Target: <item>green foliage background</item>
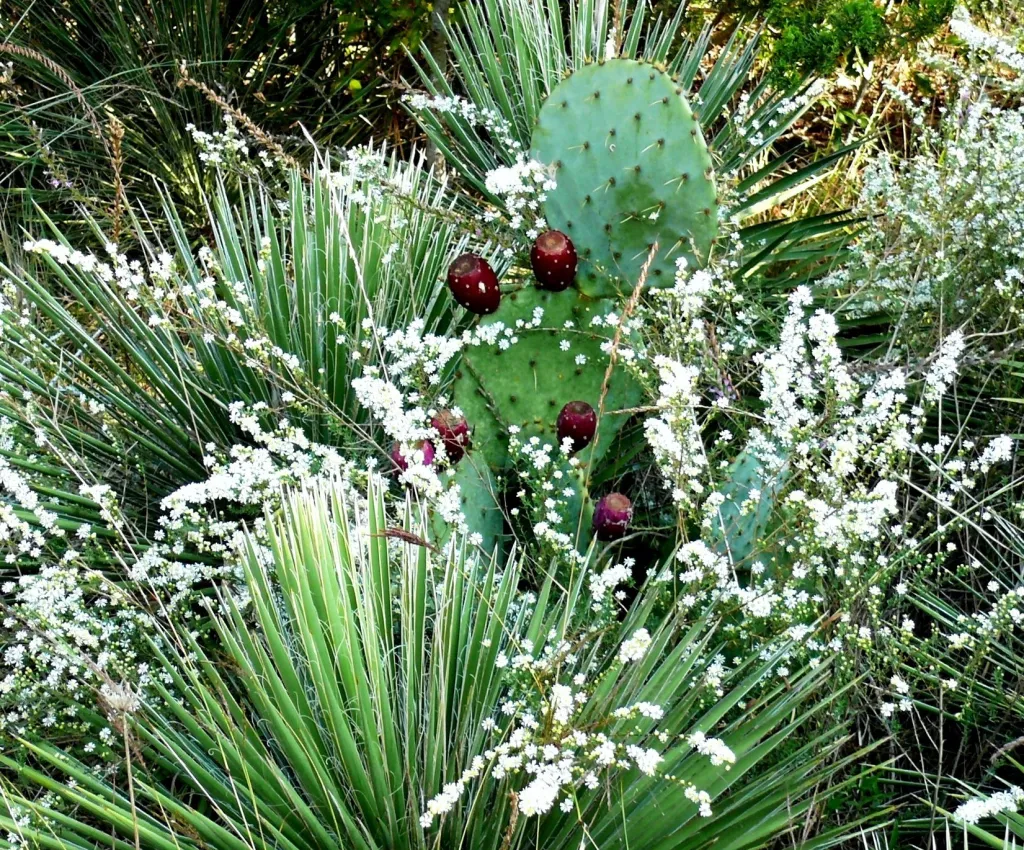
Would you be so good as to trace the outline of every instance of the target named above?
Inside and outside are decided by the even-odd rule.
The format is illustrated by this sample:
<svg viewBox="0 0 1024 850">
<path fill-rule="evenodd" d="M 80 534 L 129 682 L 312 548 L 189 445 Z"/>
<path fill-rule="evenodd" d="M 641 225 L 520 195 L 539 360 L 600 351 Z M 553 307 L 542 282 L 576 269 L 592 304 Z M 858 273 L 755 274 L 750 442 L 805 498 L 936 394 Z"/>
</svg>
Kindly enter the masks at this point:
<svg viewBox="0 0 1024 850">
<path fill-rule="evenodd" d="M 32 478 L 33 487 L 69 529 L 103 521 L 98 506 L 75 489 L 82 480 L 111 481 L 121 488 L 132 545 L 108 536 L 90 557 L 102 580 L 125 585 L 125 563 L 149 543 L 161 497 L 204 476 L 204 453 L 228 451 L 242 439 L 227 414 L 232 400 L 283 411 L 282 390 L 300 397 L 288 415 L 313 438 L 361 457 L 386 455 L 382 435 L 351 392 L 368 312 L 392 329 L 423 317 L 427 331 L 457 335 L 466 325 L 439 285 L 451 256 L 469 247 L 516 268 L 495 246 L 508 232 L 478 226 L 490 198 L 483 175 L 514 157 L 492 135 L 450 113 L 409 114 L 398 100 L 411 82 L 439 96 L 465 96 L 500 115 L 526 150 L 543 100 L 564 75 L 602 55 L 611 24 L 611 7 L 593 2 L 479 0 L 458 5 L 443 54 L 436 42 L 430 2 L 273 0 L 66 0 L 49 4 L 22 2 L 0 6 L 0 60 L 14 63 L 12 82 L 0 89 L 3 269 L 19 312 L 4 320 L 0 409 L 26 444 L 35 433 L 68 454 L 0 452 Z M 340 833 L 359 847 L 427 846 L 416 824 L 417 792 L 437 792 L 463 765 L 498 686 L 462 698 L 493 671 L 493 658 L 475 655 L 474 629 L 502 630 L 522 612 L 487 610 L 475 588 L 498 582 L 503 606 L 522 583 L 542 592 L 531 630 L 546 634 L 585 593 L 580 572 L 564 589 L 538 564 L 466 562 L 464 552 L 447 562 L 390 541 L 370 547 L 364 566 L 337 520 L 349 495 L 324 491 L 268 518 L 276 534 L 273 571 L 254 555 L 244 565 L 260 606 L 253 620 L 230 602 L 198 632 L 172 622 L 151 650 L 186 702 L 171 715 L 149 707 L 134 729 L 156 757 L 137 777 L 140 803 L 61 748 L 39 740 L 1 762 L 4 799 L 51 816 L 34 792 L 43 787 L 63 797 L 57 835 L 36 831 L 38 846 L 88 848 L 114 834 L 113 846 L 232 848 L 330 846 Z M 627 31 L 623 53 L 668 66 L 698 106 L 716 166 L 734 181 L 735 240 L 746 252 L 735 276 L 761 341 L 772 340 L 787 293 L 842 263 L 861 223 L 817 185 L 859 147 L 809 143 L 794 132 L 806 107 L 791 108 L 814 77 L 906 55 L 948 21 L 952 0 L 909 0 L 884 8 L 871 0 L 739 0 L 688 14 L 673 3 L 665 19 L 649 15 Z M 919 816 L 929 789 L 960 793 L 941 777 L 943 755 L 924 747 L 923 778 L 872 752 L 875 775 L 860 772 L 869 755 L 844 733 L 897 750 L 912 738 L 905 728 L 884 729 L 863 710 L 876 682 L 831 688 L 830 671 L 802 671 L 759 701 L 746 704 L 747 668 L 713 710 L 683 694 L 674 710 L 686 728 L 713 716 L 743 743 L 744 767 L 719 788 L 731 794 L 714 823 L 688 822 L 686 837 L 664 822 L 663 808 L 679 799 L 639 780 L 628 789 L 629 816 L 658 833 L 658 846 L 762 847 L 795 836 L 804 812 L 824 813 L 825 829 L 806 846 L 826 846 L 884 821 L 897 801 Z M 183 258 L 173 284 L 191 299 L 193 325 L 149 326 L 129 298 L 89 276 L 20 253 L 26 233 L 97 249 L 112 232 L 149 263 L 165 249 Z M 1014 726 L 1021 642 L 1013 635 L 991 648 L 972 709 L 927 718 L 927 731 L 947 729 L 1000 742 Z M 264 338 L 300 355 L 304 371 L 250 363 L 244 351 L 215 339 L 220 327 L 197 308 L 204 271 L 192 257 L 199 245 L 211 247 L 219 269 L 216 293 L 246 314 L 242 341 Z M 268 174 L 216 172 L 203 166 L 187 125 L 216 130 L 225 109 L 250 122 L 261 147 L 290 162 Z M 937 413 L 935 421 L 1001 433 L 1020 405 L 1020 365 L 1015 359 L 994 388 L 965 376 L 958 401 Z M 368 205 L 352 201 L 372 180 L 333 192 L 329 150 L 374 136 L 397 149 L 376 178 L 403 187 Z M 915 616 L 947 631 L 987 603 L 979 582 L 957 566 L 949 585 L 924 584 Z M 865 371 L 883 360 L 899 315 L 844 318 L 843 346 Z M 962 538 L 989 560 L 986 574 L 1014 576 L 1022 549 L 1013 526 Z M 682 670 L 671 665 L 602 686 L 646 698 L 685 690 Z M 723 638 L 707 620 L 688 630 L 659 632 L 677 659 Z M 410 502 L 405 516 L 389 518 L 371 491 L 372 531 L 429 534 Z M 651 467 L 638 448 L 603 473 L 602 485 L 641 479 Z M 447 176 L 401 158 L 425 139 L 447 159 Z M 502 817 L 473 821 L 477 846 L 503 847 Z M 610 810 L 594 821 L 610 845 L 627 833 L 622 814 Z M 762 103 L 746 128 L 734 121 L 732 110 L 744 91 Z M 617 631 L 646 621 L 658 602 L 642 595 Z M 320 632 L 324 618 L 352 610 L 360 628 Z M 548 846 L 579 847 L 576 827 L 555 825 Z M 1021 483 L 1012 476 L 994 485 L 992 501 L 1012 503 Z M 356 736 L 375 745 L 359 749 L 341 732 L 355 703 Z M 972 782 L 995 775 L 979 755 L 968 764 Z M 743 554 L 760 546 L 762 525 L 742 534 Z M 736 376 L 751 410 L 758 406 L 748 372 Z M 28 558 L 0 569 L 5 579 L 38 566 Z M 949 663 L 931 643 L 919 652 L 928 665 Z M 427 614 L 426 596 L 457 600 Z M 253 821 L 270 836 L 260 845 L 247 834 Z M 387 605 L 394 576 L 412 577 Z M 332 558 L 345 568 L 337 574 L 316 574 Z M 826 807 L 815 805 L 819 788 L 833 794 Z M 83 712 L 83 724 L 103 724 L 102 716 Z M 900 356 L 923 358 L 924 343 Z M 261 683 L 238 672 L 258 668 Z"/>
</svg>

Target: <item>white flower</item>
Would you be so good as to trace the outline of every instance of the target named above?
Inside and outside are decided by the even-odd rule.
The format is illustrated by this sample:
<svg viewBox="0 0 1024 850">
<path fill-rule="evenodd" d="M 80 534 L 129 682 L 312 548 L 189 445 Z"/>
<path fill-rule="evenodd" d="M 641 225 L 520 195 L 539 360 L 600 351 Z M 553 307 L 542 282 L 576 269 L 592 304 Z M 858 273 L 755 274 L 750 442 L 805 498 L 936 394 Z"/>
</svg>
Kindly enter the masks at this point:
<svg viewBox="0 0 1024 850">
<path fill-rule="evenodd" d="M 987 797 L 981 797 L 973 798 L 960 805 L 953 813 L 953 818 L 965 824 L 976 824 L 982 820 L 992 817 L 1003 812 L 1014 812 L 1024 799 L 1024 790 L 1017 786 L 1012 786 L 1005 791 L 995 793 Z"/>
<path fill-rule="evenodd" d="M 709 756 L 713 765 L 731 765 L 735 763 L 736 757 L 733 751 L 720 739 L 706 737 L 703 732 L 698 731 L 690 735 L 687 740 L 701 754 Z"/>
<path fill-rule="evenodd" d="M 652 640 L 647 628 L 642 628 L 635 631 L 631 637 L 622 643 L 619 650 L 618 657 L 622 663 L 628 663 L 638 661 L 643 658 L 651 644 Z"/>
<path fill-rule="evenodd" d="M 652 748 L 643 748 L 631 745 L 626 748 L 627 755 L 632 758 L 639 770 L 643 773 L 649 775 L 653 775 L 658 765 L 662 760 L 662 755 Z"/>
</svg>

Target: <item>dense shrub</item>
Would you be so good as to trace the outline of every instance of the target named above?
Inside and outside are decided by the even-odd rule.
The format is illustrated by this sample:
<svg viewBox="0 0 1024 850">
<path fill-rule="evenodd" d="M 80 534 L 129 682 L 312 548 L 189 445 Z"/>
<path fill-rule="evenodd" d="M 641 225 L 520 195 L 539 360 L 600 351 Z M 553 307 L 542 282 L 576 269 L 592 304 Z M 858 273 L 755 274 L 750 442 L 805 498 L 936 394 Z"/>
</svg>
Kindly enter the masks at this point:
<svg viewBox="0 0 1024 850">
<path fill-rule="evenodd" d="M 335 3 L 330 0 L 248 1 L 205 4 L 151 0 L 63 0 L 51 3 L 7 3 L 0 11 L 0 32 L 7 34 L 0 57 L 11 65 L 0 98 L 0 156 L 12 178 L 6 182 L 7 208 L 30 214 L 32 200 L 45 204 L 51 216 L 70 212 L 69 205 L 85 204 L 96 218 L 122 220 L 129 201 L 158 204 L 157 183 L 170 193 L 181 217 L 195 226 L 203 220 L 201 173 L 190 131 L 193 126 L 206 133 L 217 129 L 227 109 L 239 125 L 249 119 L 260 132 L 247 132 L 255 151 L 274 152 L 278 138 L 292 151 L 305 144 L 299 124 L 324 144 L 344 144 L 387 132 L 388 123 L 398 120 L 392 91 L 381 79 L 394 77 L 404 60 L 404 44 L 414 48 L 429 28 L 429 3 Z"/>
</svg>

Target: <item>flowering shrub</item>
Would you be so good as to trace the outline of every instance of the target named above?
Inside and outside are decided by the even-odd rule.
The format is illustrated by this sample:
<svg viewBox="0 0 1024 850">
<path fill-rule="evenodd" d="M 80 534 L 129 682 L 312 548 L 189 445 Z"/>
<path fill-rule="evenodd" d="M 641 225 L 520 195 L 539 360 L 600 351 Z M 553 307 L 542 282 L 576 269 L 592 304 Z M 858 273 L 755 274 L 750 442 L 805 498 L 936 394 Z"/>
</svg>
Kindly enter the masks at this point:
<svg viewBox="0 0 1024 850">
<path fill-rule="evenodd" d="M 860 209 L 873 217 L 853 246 L 853 259 L 827 278 L 827 284 L 853 296 L 854 310 L 881 310 L 896 314 L 910 306 L 913 317 L 923 310 L 940 310 L 945 320 L 955 326 L 970 319 L 994 333 L 1017 324 L 1024 222 L 1015 201 L 1024 186 L 1024 174 L 1018 154 L 1024 139 L 1024 113 L 1001 109 L 984 100 L 965 103 L 961 110 L 947 112 L 939 131 L 921 130 L 918 139 L 923 149 L 913 158 L 896 163 L 886 155 L 877 157 L 865 174 Z"/>
<path fill-rule="evenodd" d="M 931 127 L 924 109 L 895 91 L 914 121 L 917 151 L 905 160 L 879 154 L 866 169 L 859 209 L 870 216 L 850 249 L 850 257 L 822 281 L 836 292 L 839 320 L 887 326 L 885 359 L 929 362 L 933 372 L 949 373 L 955 360 L 957 390 L 915 426 L 922 438 L 902 478 L 910 488 L 901 514 L 925 518 L 916 528 L 900 520 L 899 527 L 914 546 L 892 559 L 893 595 L 883 582 L 871 585 L 874 648 L 895 672 L 878 677 L 884 715 L 891 717 L 896 707 L 909 712 L 913 695 L 948 711 L 958 722 L 998 723 L 1013 700 L 1004 689 L 1007 666 L 1017 650 L 1004 651 L 1001 644 L 1017 645 L 1019 579 L 1013 566 L 1019 536 L 1019 483 L 1006 475 L 1015 456 L 1016 441 L 1002 431 L 1014 431 L 1018 414 L 1011 400 L 1018 390 L 1013 365 L 1020 344 L 1019 285 L 1023 220 L 1017 215 L 1020 185 L 1021 112 L 994 104 L 995 92 L 980 92 L 976 82 L 977 65 L 944 64 L 943 70 L 959 99 L 937 109 L 941 120 Z M 1011 53 L 959 14 L 951 28 L 983 54 L 996 56 L 1012 72 Z M 920 405 L 934 389 L 928 380 L 920 391 L 908 386 L 908 397 Z M 1005 482 L 997 497 L 988 489 L 996 479 Z M 1012 87 L 1012 77 L 998 79 L 998 87 Z M 935 344 L 941 333 L 949 334 L 936 351 Z M 951 416 L 959 423 L 955 431 L 947 426 Z"/>
<path fill-rule="evenodd" d="M 836 318 L 821 310 L 806 316 L 811 292 L 799 288 L 792 296 L 778 343 L 750 358 L 759 369 L 760 407 L 754 426 L 743 425 L 749 415 L 736 391 L 746 348 L 713 331 L 712 321 L 724 321 L 742 306 L 733 287 L 704 271 L 691 272 L 682 266 L 674 289 L 666 292 L 647 318 L 652 328 L 646 356 L 635 361 L 653 367 L 649 382 L 658 389 L 658 412 L 644 424 L 653 455 L 671 495 L 683 541 L 676 554 L 678 565 L 657 576 L 679 604 L 697 611 L 711 600 L 730 601 L 743 613 L 734 629 L 744 653 L 752 645 L 774 647 L 778 639 L 809 635 L 822 615 L 832 618 L 828 639 L 813 638 L 783 657 L 778 674 L 786 677 L 795 658 L 815 664 L 839 651 L 839 669 L 860 676 L 866 667 L 847 663 L 859 655 L 887 685 L 875 706 L 888 718 L 895 706 L 911 709 L 905 666 L 920 656 L 912 620 L 899 602 L 907 593 L 906 577 L 934 572 L 944 559 L 940 554 L 924 556 L 915 523 L 905 516 L 914 469 L 924 464 L 935 477 L 935 499 L 947 512 L 936 539 L 951 540 L 957 522 L 970 507 L 971 479 L 1008 460 L 1012 441 L 1002 436 L 983 448 L 965 445 L 957 461 L 936 465 L 932 458 L 949 450 L 949 440 L 934 445 L 925 440 L 927 416 L 955 379 L 965 340 L 957 331 L 947 336 L 924 374 L 913 376 L 893 367 L 872 376 L 852 373 L 837 344 Z M 954 633 L 935 634 L 929 642 L 947 670 L 958 664 L 940 645 L 958 646 Z M 956 676 L 947 676 L 941 687 L 956 689 Z M 922 671 L 930 685 L 935 674 Z"/>
<path fill-rule="evenodd" d="M 823 775 L 803 753 L 782 757 L 774 777 L 749 786 L 743 774 L 773 750 L 762 742 L 792 736 L 805 721 L 784 719 L 822 684 L 822 676 L 803 676 L 791 690 L 764 693 L 773 709 L 758 710 L 743 702 L 771 659 L 722 670 L 706 646 L 715 629 L 710 619 L 653 621 L 649 604 L 625 608 L 616 598 L 630 571 L 614 564 L 597 574 L 587 565 L 560 591 L 548 579 L 538 593 L 516 590 L 523 576 L 518 558 L 503 564 L 471 554 L 461 544 L 436 559 L 408 524 L 402 537 L 382 536 L 387 510 L 374 484 L 367 499 L 351 499 L 347 486 L 324 480 L 286 496 L 282 515 L 267 523 L 274 556 L 265 559 L 256 540 L 242 558 L 250 601 L 223 594 L 211 621 L 230 661 L 214 665 L 197 635 L 170 629 L 147 688 L 111 691 L 112 715 L 131 726 L 200 798 L 222 801 L 215 815 L 201 804 L 180 809 L 194 828 L 219 847 L 218 822 L 237 825 L 253 817 L 271 840 L 292 841 L 309 829 L 328 831 L 306 802 L 332 800 L 340 831 L 383 847 L 391 839 L 426 841 L 436 832 L 527 846 L 537 828 L 556 846 L 576 847 L 585 834 L 610 841 L 625 830 L 619 811 L 651 821 L 651 834 L 700 834 L 713 827 L 716 794 L 757 795 L 757 807 L 736 822 L 745 822 L 741 846 L 757 846 L 766 835 L 757 812 L 787 809 Z M 42 802 L 14 796 L 3 822 L 19 841 L 32 842 L 82 798 L 73 781 Z M 146 770 L 131 811 L 146 812 L 145 840 L 160 841 L 174 834 L 157 814 L 166 797 L 159 779 Z M 235 669 L 258 672 L 237 682 L 258 716 L 221 713 L 213 694 L 233 684 Z M 196 750 L 186 743 L 194 733 L 254 736 L 246 751 Z M 296 808 L 275 811 L 271 788 L 237 781 L 256 767 L 275 772 Z M 35 750 L 52 771 L 96 787 L 77 759 L 39 747 Z M 334 760 L 329 771 L 315 751 L 280 746 L 295 736 L 324 746 Z M 450 729 L 438 709 L 445 692 L 460 700 Z M 376 710 L 339 711 L 343 704 L 369 698 Z M 617 788 L 621 801 L 609 808 L 604 790 Z M 372 770 L 399 757 L 403 770 Z M 666 803 L 678 814 L 669 822 L 660 817 Z M 130 817 L 113 830 L 130 836 Z M 820 743 L 830 753 L 837 742 L 834 735 Z"/>
<path fill-rule="evenodd" d="M 1010 78 L 1002 80 L 1002 84 L 1007 86 L 1012 90 L 1024 85 L 1024 54 L 1013 44 L 1011 39 L 991 32 L 973 22 L 967 9 L 960 5 L 954 11 L 950 24 L 950 31 L 964 43 L 971 55 L 972 64 L 984 66 L 990 63 L 994 66 L 997 72 L 1009 72 Z"/>
</svg>

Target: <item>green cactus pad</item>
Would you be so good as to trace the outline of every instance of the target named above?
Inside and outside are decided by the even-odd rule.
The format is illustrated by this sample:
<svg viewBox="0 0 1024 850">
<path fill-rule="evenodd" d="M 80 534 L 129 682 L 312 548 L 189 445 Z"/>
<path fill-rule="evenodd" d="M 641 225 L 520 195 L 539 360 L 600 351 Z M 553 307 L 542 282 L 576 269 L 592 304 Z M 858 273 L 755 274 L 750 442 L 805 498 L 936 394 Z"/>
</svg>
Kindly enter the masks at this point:
<svg viewBox="0 0 1024 850">
<path fill-rule="evenodd" d="M 580 68 L 554 89 L 543 106 L 532 138 L 531 157 L 554 167 L 557 188 L 548 194 L 543 210 L 549 225 L 570 235 L 581 260 L 576 284 L 589 296 L 604 296 L 627 292 L 635 285 L 653 244 L 659 245 L 647 282 L 654 289 L 672 286 L 679 256 L 698 266 L 706 263 L 719 225 L 712 161 L 700 129 L 678 83 L 655 66 L 633 60 L 616 59 Z"/>
<path fill-rule="evenodd" d="M 495 550 L 504 528 L 504 519 L 499 502 L 498 486 L 489 467 L 471 453 L 462 459 L 450 474 L 450 481 L 459 485 L 462 511 L 472 532 L 480 533 L 482 537 L 481 548 L 488 553 Z M 435 535 L 438 540 L 446 540 L 451 531 L 451 527 L 438 516 L 435 519 Z"/>
<path fill-rule="evenodd" d="M 762 465 L 751 451 L 743 451 L 730 466 L 730 474 L 718 491 L 726 498 L 712 524 L 711 534 L 713 542 L 721 554 L 729 556 L 734 568 L 747 571 L 759 560 L 769 573 L 789 562 L 789 558 L 782 547 L 765 545 L 768 538 L 773 536 L 779 497 L 789 476 L 783 471 L 769 479 Z M 743 512 L 742 506 L 752 495 L 755 490 L 760 497 Z"/>
<path fill-rule="evenodd" d="M 600 347 L 614 336 L 614 327 L 592 325 L 593 317 L 609 315 L 617 305 L 609 300 L 588 298 L 573 290 L 555 293 L 528 287 L 504 297 L 499 311 L 480 320 L 483 327 L 500 321 L 519 338 L 504 351 L 496 344 L 469 348 L 464 352 L 455 391 L 455 401 L 473 427 L 474 456 L 481 455 L 493 469 L 508 465 L 508 426 L 519 426 L 523 440 L 535 435 L 553 444 L 557 443 L 556 419 L 563 405 L 572 400 L 588 401 L 597 410 L 609 356 Z M 578 454 L 584 463 L 596 460 L 609 449 L 612 439 L 628 417 L 609 412 L 636 406 L 642 398 L 642 389 L 621 366 L 612 373 L 597 442 Z M 544 314 L 537 328 L 517 327 L 517 322 L 530 323 L 539 307 Z M 581 354 L 586 362 L 576 363 Z"/>
</svg>

